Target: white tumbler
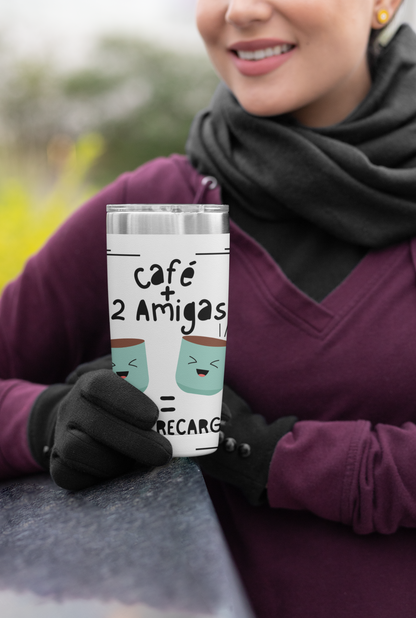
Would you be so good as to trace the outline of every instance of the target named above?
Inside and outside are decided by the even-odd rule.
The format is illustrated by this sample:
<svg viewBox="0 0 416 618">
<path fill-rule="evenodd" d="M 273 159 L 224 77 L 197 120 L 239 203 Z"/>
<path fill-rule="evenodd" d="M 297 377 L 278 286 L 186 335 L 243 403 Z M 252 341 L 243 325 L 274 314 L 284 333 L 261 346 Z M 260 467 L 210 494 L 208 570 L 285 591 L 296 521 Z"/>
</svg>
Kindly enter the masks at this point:
<svg viewBox="0 0 416 618">
<path fill-rule="evenodd" d="M 218 446 L 224 376 L 228 312 L 229 255 L 230 250 L 228 205 L 204 205 L 134 204 L 134 205 L 107 205 L 107 249 L 110 326 L 113 371 L 145 393 L 158 405 L 160 413 L 155 429 L 171 441 L 174 457 L 197 456 L 214 452 Z"/>
</svg>

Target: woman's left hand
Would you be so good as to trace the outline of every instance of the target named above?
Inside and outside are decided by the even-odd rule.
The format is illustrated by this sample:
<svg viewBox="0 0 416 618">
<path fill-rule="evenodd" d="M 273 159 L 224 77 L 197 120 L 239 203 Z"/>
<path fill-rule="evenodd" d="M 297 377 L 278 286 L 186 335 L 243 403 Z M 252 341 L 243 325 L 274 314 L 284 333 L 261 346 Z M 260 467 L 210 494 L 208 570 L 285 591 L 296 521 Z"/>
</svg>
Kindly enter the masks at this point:
<svg viewBox="0 0 416 618">
<path fill-rule="evenodd" d="M 232 389 L 224 385 L 221 421 L 220 443 L 217 451 L 209 455 L 195 458 L 195 462 L 199 465 L 203 472 L 217 479 L 231 484 L 241 489 L 250 503 L 254 505 L 259 505 L 267 501 L 266 488 L 270 464 L 277 443 L 283 435 L 291 431 L 298 418 L 294 416 L 281 417 L 269 425 L 262 415 L 252 413 L 249 407 Z"/>
</svg>

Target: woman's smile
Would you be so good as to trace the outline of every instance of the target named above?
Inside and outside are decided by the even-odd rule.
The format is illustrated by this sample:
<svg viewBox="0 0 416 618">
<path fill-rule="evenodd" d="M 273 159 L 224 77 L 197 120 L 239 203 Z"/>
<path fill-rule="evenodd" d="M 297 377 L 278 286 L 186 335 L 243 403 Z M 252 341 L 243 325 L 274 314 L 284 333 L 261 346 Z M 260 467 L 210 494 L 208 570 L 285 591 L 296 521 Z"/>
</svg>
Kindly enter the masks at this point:
<svg viewBox="0 0 416 618">
<path fill-rule="evenodd" d="M 274 70 L 290 59 L 293 52 L 296 46 L 290 43 L 282 41 L 278 39 L 259 39 L 248 41 L 239 41 L 230 45 L 228 49 L 235 66 L 240 73 L 246 76 L 256 76 L 266 74 Z"/>
</svg>

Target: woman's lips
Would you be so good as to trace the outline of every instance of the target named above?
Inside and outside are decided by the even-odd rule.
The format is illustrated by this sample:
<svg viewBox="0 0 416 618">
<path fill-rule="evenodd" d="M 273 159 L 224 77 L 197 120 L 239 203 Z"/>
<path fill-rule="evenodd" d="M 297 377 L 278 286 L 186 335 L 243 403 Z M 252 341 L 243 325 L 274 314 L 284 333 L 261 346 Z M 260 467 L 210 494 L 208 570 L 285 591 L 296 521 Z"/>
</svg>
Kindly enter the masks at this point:
<svg viewBox="0 0 416 618">
<path fill-rule="evenodd" d="M 291 58 L 296 48 L 293 44 L 283 41 L 275 39 L 263 39 L 252 41 L 243 41 L 235 43 L 228 48 L 228 54 L 239 72 L 247 76 L 255 76 L 267 74 L 279 67 Z"/>
</svg>

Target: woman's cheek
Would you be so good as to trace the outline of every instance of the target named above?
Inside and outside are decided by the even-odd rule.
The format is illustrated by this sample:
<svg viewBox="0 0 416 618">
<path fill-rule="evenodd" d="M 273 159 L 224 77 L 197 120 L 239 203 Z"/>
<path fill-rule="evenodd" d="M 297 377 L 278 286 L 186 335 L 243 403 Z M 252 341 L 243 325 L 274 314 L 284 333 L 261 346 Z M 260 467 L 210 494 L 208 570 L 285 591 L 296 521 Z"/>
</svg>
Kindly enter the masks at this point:
<svg viewBox="0 0 416 618">
<path fill-rule="evenodd" d="M 221 27 L 225 24 L 225 20 L 226 6 L 223 0 L 199 0 L 197 4 L 196 13 L 196 24 L 201 36 L 207 45 L 214 44 L 221 31 Z"/>
</svg>

